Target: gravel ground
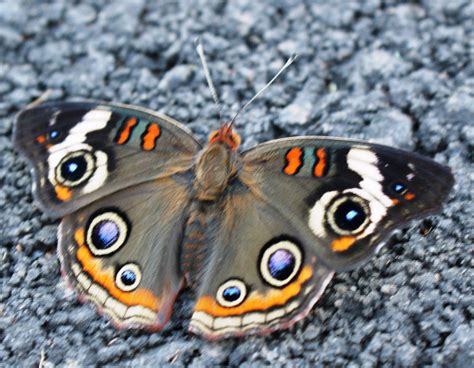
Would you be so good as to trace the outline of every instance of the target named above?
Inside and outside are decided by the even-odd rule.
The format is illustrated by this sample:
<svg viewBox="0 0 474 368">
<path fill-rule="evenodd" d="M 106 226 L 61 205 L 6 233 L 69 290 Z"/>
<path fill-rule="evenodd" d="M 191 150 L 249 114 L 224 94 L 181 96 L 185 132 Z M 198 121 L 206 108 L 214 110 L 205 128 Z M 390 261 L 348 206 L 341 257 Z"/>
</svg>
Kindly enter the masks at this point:
<svg viewBox="0 0 474 368">
<path fill-rule="evenodd" d="M 472 168 L 474 137 L 474 3 L 469 0 L 423 0 L 404 2 L 395 0 L 278 2 L 267 1 L 191 2 L 145 1 L 0 1 L 0 278 L 0 366 L 119 366 L 261 366 L 411 367 L 415 366 L 458 367 L 473 366 L 474 337 L 473 328 Z M 81 305 L 60 277 L 56 246 L 57 221 L 39 210 L 31 195 L 31 178 L 24 159 L 15 152 L 11 142 L 12 124 L 16 112 L 50 88 L 50 100 L 83 97 L 142 105 L 168 114 L 183 122 L 202 138 L 219 124 L 193 44 L 197 35 L 203 40 L 212 72 L 228 117 L 271 77 L 292 53 L 300 54 L 298 61 L 238 120 L 237 127 L 248 147 L 272 138 L 303 134 L 319 134 L 366 139 L 420 152 L 450 166 L 456 177 L 455 191 L 441 214 L 411 225 L 392 237 L 387 247 L 365 266 L 352 272 L 338 274 L 308 317 L 292 329 L 263 338 L 253 337 L 209 343 L 186 332 L 192 308 L 193 293 L 185 292 L 177 302 L 172 321 L 163 332 L 151 334 L 138 331 L 117 331 L 89 305 Z"/>
</svg>

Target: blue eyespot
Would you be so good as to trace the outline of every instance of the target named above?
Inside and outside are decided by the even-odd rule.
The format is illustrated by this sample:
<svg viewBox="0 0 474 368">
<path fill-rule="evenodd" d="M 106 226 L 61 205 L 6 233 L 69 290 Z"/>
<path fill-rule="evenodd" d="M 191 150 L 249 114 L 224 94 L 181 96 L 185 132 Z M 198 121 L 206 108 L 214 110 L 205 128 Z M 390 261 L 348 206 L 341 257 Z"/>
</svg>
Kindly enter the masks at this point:
<svg viewBox="0 0 474 368">
<path fill-rule="evenodd" d="M 263 246 L 262 253 L 258 267 L 261 275 L 264 281 L 273 287 L 280 288 L 289 284 L 297 275 L 301 268 L 303 258 L 303 254 L 301 250 L 301 245 L 298 240 L 284 235 L 272 239 Z"/>
<path fill-rule="evenodd" d="M 118 240 L 120 233 L 118 225 L 114 222 L 110 220 L 102 220 L 95 225 L 92 230 L 92 241 L 94 245 L 97 249 L 106 249 L 110 247 Z"/>
<path fill-rule="evenodd" d="M 111 255 L 120 249 L 125 244 L 132 229 L 132 224 L 128 219 L 126 214 L 117 208 L 104 208 L 97 211 L 90 216 L 86 228 L 86 243 L 89 249 L 94 255 L 99 257 Z"/>
<path fill-rule="evenodd" d="M 55 179 L 61 184 L 67 187 L 77 186 L 87 181 L 94 173 L 96 168 L 95 165 L 95 156 L 90 151 L 84 150 L 77 150 L 79 151 L 68 152 L 61 160 L 55 169 Z"/>
<path fill-rule="evenodd" d="M 222 296 L 226 301 L 231 302 L 235 301 L 239 299 L 241 295 L 241 293 L 240 289 L 236 286 L 229 286 L 231 287 L 227 287 L 222 293 Z"/>
<path fill-rule="evenodd" d="M 407 187 L 404 184 L 400 183 L 394 183 L 392 186 L 392 188 L 394 191 L 395 192 L 402 195 L 403 194 L 407 191 Z"/>
<path fill-rule="evenodd" d="M 224 307 L 235 307 L 243 302 L 247 294 L 247 288 L 246 284 L 242 281 L 238 279 L 230 279 L 219 286 L 216 295 L 216 299 L 219 304 Z"/>
<path fill-rule="evenodd" d="M 134 271 L 130 270 L 124 270 L 121 275 L 121 280 L 124 285 L 129 286 L 133 285 L 136 282 L 137 278 L 137 277 Z"/>
<path fill-rule="evenodd" d="M 58 137 L 59 133 L 57 130 L 54 130 L 49 133 L 49 137 L 52 139 L 56 139 L 54 138 Z"/>
<path fill-rule="evenodd" d="M 275 279 L 280 281 L 285 280 L 291 275 L 295 267 L 295 258 L 293 254 L 289 251 L 285 249 L 278 249 L 272 254 L 270 256 L 268 260 L 268 269 L 271 276 Z"/>
<path fill-rule="evenodd" d="M 338 205 L 334 213 L 334 221 L 338 228 L 347 231 L 351 232 L 356 230 L 366 221 L 367 215 L 364 209 L 361 204 L 354 201 L 349 198 Z"/>
<path fill-rule="evenodd" d="M 87 172 L 88 165 L 87 161 L 85 157 L 81 155 L 77 156 L 74 156 L 65 160 L 61 165 L 60 169 L 62 178 L 68 181 L 73 182 L 79 181 Z"/>
<path fill-rule="evenodd" d="M 116 273 L 115 283 L 118 288 L 123 291 L 127 292 L 132 291 L 136 289 L 140 283 L 141 279 L 141 273 L 140 268 L 137 264 L 133 263 L 129 263 L 123 266 L 122 266 L 120 270 Z"/>
</svg>

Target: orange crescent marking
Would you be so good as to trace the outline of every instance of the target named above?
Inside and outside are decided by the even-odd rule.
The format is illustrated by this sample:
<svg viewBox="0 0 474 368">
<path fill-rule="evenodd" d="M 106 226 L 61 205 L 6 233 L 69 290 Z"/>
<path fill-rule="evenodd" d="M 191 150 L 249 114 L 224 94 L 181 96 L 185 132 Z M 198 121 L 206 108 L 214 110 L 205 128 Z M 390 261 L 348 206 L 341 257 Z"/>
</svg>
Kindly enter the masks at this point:
<svg viewBox="0 0 474 368">
<path fill-rule="evenodd" d="M 302 160 L 301 160 L 303 153 L 301 149 L 301 148 L 296 147 L 291 149 L 290 149 L 286 155 L 287 164 L 284 169 L 285 174 L 290 175 L 295 175 L 298 171 L 299 169 L 302 165 Z"/>
<path fill-rule="evenodd" d="M 45 143 L 46 139 L 44 135 L 40 135 L 36 137 L 36 141 L 41 144 Z"/>
<path fill-rule="evenodd" d="M 405 194 L 404 197 L 405 199 L 410 201 L 411 200 L 415 198 L 415 195 L 414 194 L 409 192 L 410 193 Z"/>
<path fill-rule="evenodd" d="M 72 197 L 72 193 L 70 189 L 66 187 L 58 185 L 57 184 L 54 188 L 56 193 L 57 198 L 62 201 L 69 201 Z"/>
<path fill-rule="evenodd" d="M 352 236 L 344 236 L 339 238 L 332 241 L 331 246 L 332 250 L 335 252 L 342 252 L 347 250 L 356 242 L 357 238 Z"/>
<path fill-rule="evenodd" d="M 324 171 L 326 166 L 326 150 L 323 148 L 319 148 L 316 152 L 317 159 L 318 159 L 317 163 L 314 168 L 314 176 L 318 177 L 322 177 L 324 175 Z"/>
<path fill-rule="evenodd" d="M 126 143 L 128 140 L 131 134 L 133 129 L 137 124 L 138 121 L 136 117 L 131 117 L 126 121 L 125 125 L 122 129 L 117 140 L 117 143 L 121 145 Z"/>
<path fill-rule="evenodd" d="M 93 256 L 86 245 L 84 239 L 84 229 L 80 228 L 75 231 L 74 239 L 79 246 L 76 253 L 78 261 L 81 263 L 83 271 L 84 271 L 98 284 L 107 290 L 108 293 L 116 299 L 129 306 L 140 305 L 158 312 L 160 306 L 159 299 L 149 290 L 145 288 L 141 288 L 128 292 L 124 292 L 117 288 L 115 284 L 115 277 L 113 268 L 111 267 L 104 269 L 101 260 Z"/>
<path fill-rule="evenodd" d="M 258 311 L 267 310 L 278 305 L 284 305 L 292 298 L 299 294 L 302 288 L 302 284 L 309 280 L 313 274 L 313 269 L 309 266 L 305 266 L 302 270 L 297 280 L 282 289 L 271 290 L 264 294 L 257 292 L 252 292 L 246 300 L 239 306 L 228 308 L 220 306 L 213 297 L 206 295 L 201 297 L 197 302 L 195 307 L 195 311 L 202 311 L 213 316 L 224 316 L 241 315 L 253 311 Z"/>
<path fill-rule="evenodd" d="M 394 198 L 392 198 L 392 204 L 394 205 L 398 205 L 400 201 L 398 199 Z"/>
<path fill-rule="evenodd" d="M 161 133 L 160 127 L 155 123 L 150 123 L 147 128 L 145 135 L 143 137 L 142 148 L 147 151 L 153 150 L 156 146 L 156 141 L 160 135 Z"/>
</svg>

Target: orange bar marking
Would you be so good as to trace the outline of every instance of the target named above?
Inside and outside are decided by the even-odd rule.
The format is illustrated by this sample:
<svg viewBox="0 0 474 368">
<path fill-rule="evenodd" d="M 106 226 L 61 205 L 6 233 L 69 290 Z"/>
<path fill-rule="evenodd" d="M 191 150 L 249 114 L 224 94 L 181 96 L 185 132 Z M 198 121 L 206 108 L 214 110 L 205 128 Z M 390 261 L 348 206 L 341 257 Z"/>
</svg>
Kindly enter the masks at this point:
<svg viewBox="0 0 474 368">
<path fill-rule="evenodd" d="M 46 139 L 44 135 L 40 135 L 36 137 L 36 141 L 41 144 L 45 143 Z"/>
<path fill-rule="evenodd" d="M 156 146 L 157 139 L 158 139 L 161 133 L 161 131 L 159 125 L 155 123 L 150 123 L 147 127 L 146 131 L 142 137 L 142 146 L 143 150 L 148 151 L 149 151 L 153 150 Z"/>
<path fill-rule="evenodd" d="M 121 145 L 126 143 L 130 137 L 134 127 L 137 125 L 138 121 L 136 117 L 131 117 L 126 121 L 121 130 L 117 139 L 117 143 Z"/>
<path fill-rule="evenodd" d="M 405 194 L 404 197 L 405 199 L 410 201 L 411 200 L 415 198 L 415 195 L 414 194 L 409 192 L 410 193 Z"/>
<path fill-rule="evenodd" d="M 69 201 L 72 197 L 72 193 L 70 189 L 64 186 L 57 185 L 54 187 L 56 194 L 57 198 L 62 201 Z"/>
<path fill-rule="evenodd" d="M 212 296 L 206 295 L 199 298 L 195 307 L 195 311 L 202 311 L 213 316 L 224 316 L 241 315 L 253 311 L 267 310 L 272 307 L 285 304 L 292 298 L 298 295 L 301 291 L 303 284 L 312 277 L 313 273 L 311 266 L 305 266 L 302 270 L 297 280 L 288 285 L 282 289 L 278 290 L 271 290 L 264 294 L 254 291 L 248 297 L 241 305 L 228 308 L 220 306 Z"/>
<path fill-rule="evenodd" d="M 295 148 L 290 149 L 286 155 L 287 164 L 286 165 L 284 169 L 284 173 L 288 175 L 293 175 L 297 174 L 303 163 L 302 161 L 303 153 L 302 149 L 297 147 L 293 147 Z"/>
<path fill-rule="evenodd" d="M 343 252 L 347 250 L 352 247 L 355 242 L 356 242 L 357 238 L 352 236 L 343 236 L 339 238 L 332 241 L 331 246 L 332 250 L 335 252 Z"/>
<path fill-rule="evenodd" d="M 314 173 L 313 171 L 314 176 L 318 177 L 322 177 L 324 175 L 326 166 L 326 160 L 327 156 L 326 151 L 324 148 L 318 148 L 315 153 L 317 158 L 317 162 L 314 168 Z"/>
<path fill-rule="evenodd" d="M 85 244 L 84 229 L 80 228 L 75 231 L 74 239 L 79 247 L 76 254 L 78 260 L 81 264 L 84 271 L 98 284 L 107 290 L 109 294 L 121 302 L 129 306 L 140 305 L 158 312 L 160 306 L 160 302 L 158 297 L 148 289 L 144 288 L 139 288 L 133 291 L 127 292 L 121 291 L 115 284 L 115 276 L 113 267 L 104 268 L 101 260 L 93 256 L 93 255 Z"/>
</svg>

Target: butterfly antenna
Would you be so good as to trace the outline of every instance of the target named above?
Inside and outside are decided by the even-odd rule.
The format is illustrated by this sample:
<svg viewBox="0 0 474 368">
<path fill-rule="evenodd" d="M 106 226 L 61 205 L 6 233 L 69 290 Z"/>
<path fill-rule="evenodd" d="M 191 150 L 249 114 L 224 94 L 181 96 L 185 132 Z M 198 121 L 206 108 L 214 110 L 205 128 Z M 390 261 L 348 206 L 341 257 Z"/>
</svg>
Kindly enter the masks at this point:
<svg viewBox="0 0 474 368">
<path fill-rule="evenodd" d="M 254 95 L 246 104 L 242 106 L 234 116 L 230 122 L 230 126 L 231 126 L 235 123 L 234 122 L 241 112 L 242 112 L 268 88 L 296 59 L 297 57 L 296 53 L 289 58 L 286 62 L 269 82 Z"/>
<path fill-rule="evenodd" d="M 203 68 L 207 83 L 214 102 L 218 109 L 219 118 L 222 122 L 222 105 L 219 99 L 214 85 L 211 77 L 206 58 L 204 53 L 204 49 L 200 38 L 196 38 L 195 43 L 197 52 L 200 58 L 201 63 Z"/>
<path fill-rule="evenodd" d="M 41 104 L 46 101 L 49 97 L 51 95 L 52 91 L 51 89 L 48 89 L 44 92 L 36 99 L 29 104 L 28 103 L 27 108 L 33 108 Z"/>
</svg>

